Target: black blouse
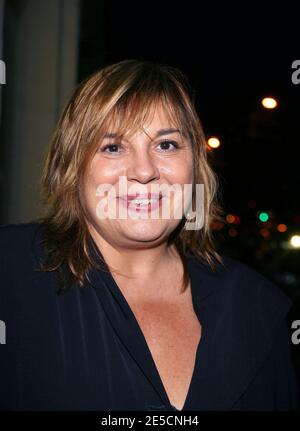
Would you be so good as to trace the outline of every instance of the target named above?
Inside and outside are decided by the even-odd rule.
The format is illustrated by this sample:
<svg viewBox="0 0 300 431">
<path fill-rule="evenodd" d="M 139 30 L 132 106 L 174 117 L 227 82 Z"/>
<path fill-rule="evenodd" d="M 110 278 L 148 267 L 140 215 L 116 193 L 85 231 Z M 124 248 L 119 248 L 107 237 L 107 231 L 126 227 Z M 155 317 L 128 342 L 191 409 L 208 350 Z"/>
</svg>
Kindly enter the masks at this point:
<svg viewBox="0 0 300 431">
<path fill-rule="evenodd" d="M 0 410 L 162 410 L 177 410 L 170 402 L 140 327 L 131 309 L 111 273 L 94 269 L 90 273 L 91 284 L 87 282 L 83 289 L 74 283 L 70 290 L 57 295 L 58 280 L 56 272 L 37 272 L 38 262 L 45 254 L 39 243 L 42 233 L 38 223 L 0 225 L 0 319 L 6 324 L 6 344 L 0 345 Z M 194 309 L 202 327 L 202 334 L 197 350 L 194 370 L 183 410 L 296 410 L 299 402 L 299 390 L 291 355 L 291 334 L 285 318 L 293 302 L 276 285 L 247 265 L 237 260 L 224 256 L 225 269 L 221 265 L 214 274 L 209 267 L 188 254 L 187 258 Z"/>
</svg>

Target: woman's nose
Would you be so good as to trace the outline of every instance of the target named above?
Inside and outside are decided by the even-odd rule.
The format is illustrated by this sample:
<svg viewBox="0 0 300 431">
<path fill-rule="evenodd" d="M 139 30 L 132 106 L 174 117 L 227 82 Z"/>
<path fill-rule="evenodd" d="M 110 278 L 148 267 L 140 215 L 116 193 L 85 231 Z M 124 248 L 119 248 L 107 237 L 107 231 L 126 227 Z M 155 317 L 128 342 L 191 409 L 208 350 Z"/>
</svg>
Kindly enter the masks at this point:
<svg viewBox="0 0 300 431">
<path fill-rule="evenodd" d="M 149 152 L 145 150 L 141 150 L 136 152 L 132 155 L 129 166 L 127 170 L 127 174 L 128 180 L 134 180 L 138 181 L 142 183 L 146 183 L 154 179 L 159 178 L 159 170 L 155 159 Z"/>
</svg>

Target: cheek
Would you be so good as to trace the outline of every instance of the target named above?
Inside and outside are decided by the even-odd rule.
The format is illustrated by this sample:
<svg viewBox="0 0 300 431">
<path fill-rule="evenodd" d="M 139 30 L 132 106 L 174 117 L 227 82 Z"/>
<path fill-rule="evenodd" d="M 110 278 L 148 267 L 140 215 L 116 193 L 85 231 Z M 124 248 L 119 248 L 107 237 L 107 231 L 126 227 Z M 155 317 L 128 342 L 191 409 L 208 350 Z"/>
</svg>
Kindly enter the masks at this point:
<svg viewBox="0 0 300 431">
<path fill-rule="evenodd" d="M 106 211 L 108 210 L 107 201 L 108 203 L 107 193 L 109 188 L 106 184 L 114 186 L 116 183 L 116 178 L 119 178 L 114 174 L 115 169 L 112 169 L 111 166 L 106 166 L 102 163 L 97 162 L 93 162 L 90 167 L 87 173 L 85 178 L 84 189 L 84 200 L 89 213 L 92 218 L 99 219 L 99 211 L 103 210 Z"/>
<path fill-rule="evenodd" d="M 185 166 L 186 167 L 186 171 L 187 183 L 191 184 L 193 183 L 194 175 L 194 165 L 193 154 L 191 153 L 189 157 Z"/>
<path fill-rule="evenodd" d="M 94 193 L 96 197 L 96 191 L 98 186 L 106 183 L 110 184 L 114 184 L 114 180 L 115 176 L 111 168 L 107 164 L 99 163 L 99 161 L 94 161 L 91 165 L 86 178 L 86 190 L 90 195 Z"/>
<path fill-rule="evenodd" d="M 84 183 L 83 188 L 82 197 L 89 210 L 89 211 L 93 211 L 93 208 L 96 207 L 98 199 L 100 198 L 97 196 L 97 188 L 99 184 L 103 183 L 103 181 L 101 177 L 101 171 L 97 169 L 96 168 L 94 164 L 92 164 L 90 168 L 86 174 L 84 179 Z"/>
<path fill-rule="evenodd" d="M 97 187 L 101 184 L 108 184 L 115 185 L 118 181 L 120 175 L 125 175 L 121 172 L 123 167 L 120 167 L 120 163 L 116 161 L 103 160 L 95 159 L 91 165 L 89 177 L 89 182 L 91 186 Z"/>
<path fill-rule="evenodd" d="M 174 167 L 171 174 L 173 178 L 173 182 L 175 183 L 184 184 L 188 183 L 188 184 L 192 183 L 193 179 L 193 161 L 189 158 L 185 158 L 184 160 L 178 161 L 177 165 L 175 166 Z"/>
</svg>

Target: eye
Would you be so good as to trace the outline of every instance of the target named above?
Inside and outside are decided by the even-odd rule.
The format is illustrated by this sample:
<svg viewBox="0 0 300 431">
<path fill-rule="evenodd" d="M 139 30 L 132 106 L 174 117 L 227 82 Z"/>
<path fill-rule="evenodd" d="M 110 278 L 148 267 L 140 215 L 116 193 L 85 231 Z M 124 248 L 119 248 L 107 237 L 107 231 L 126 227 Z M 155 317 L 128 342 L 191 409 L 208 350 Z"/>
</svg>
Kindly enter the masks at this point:
<svg viewBox="0 0 300 431">
<path fill-rule="evenodd" d="M 172 140 L 164 140 L 157 144 L 163 146 L 162 151 L 165 152 L 175 151 L 179 146 L 177 142 Z M 107 144 L 103 146 L 103 147 L 98 150 L 101 152 L 111 154 L 119 154 L 118 149 L 119 149 L 123 146 L 120 144 L 115 144 L 117 143 L 113 144 Z M 174 146 L 174 147 L 170 149 L 170 145 Z"/>
<path fill-rule="evenodd" d="M 175 151 L 179 146 L 177 142 L 172 140 L 164 140 L 160 142 L 159 145 L 162 145 L 164 147 L 163 150 L 164 151 L 169 151 L 169 148 L 165 148 L 170 146 L 170 143 L 175 148 L 171 149 L 171 151 Z"/>
<path fill-rule="evenodd" d="M 107 149 L 111 149 L 116 150 L 122 146 L 119 144 L 108 144 L 106 145 L 105 145 L 101 148 L 99 150 L 100 152 L 104 152 L 112 154 L 115 153 L 117 154 L 117 151 L 106 151 Z"/>
</svg>

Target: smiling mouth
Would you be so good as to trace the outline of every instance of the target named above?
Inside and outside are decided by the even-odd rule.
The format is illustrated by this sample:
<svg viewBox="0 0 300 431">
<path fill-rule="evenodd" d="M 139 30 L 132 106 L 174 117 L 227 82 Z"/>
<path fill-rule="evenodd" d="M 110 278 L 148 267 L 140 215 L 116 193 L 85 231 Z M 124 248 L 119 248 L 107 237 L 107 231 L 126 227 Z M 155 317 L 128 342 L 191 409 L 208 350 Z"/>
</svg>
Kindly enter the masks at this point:
<svg viewBox="0 0 300 431">
<path fill-rule="evenodd" d="M 151 205 L 162 199 L 162 194 L 161 192 L 159 193 L 149 193 L 130 195 L 119 196 L 119 199 L 132 203 L 136 205 Z"/>
<path fill-rule="evenodd" d="M 160 207 L 163 196 L 162 195 L 158 195 L 154 198 L 152 194 L 151 197 L 144 197 L 145 195 L 142 198 L 140 195 L 136 196 L 128 195 L 123 197 L 119 197 L 119 200 L 128 208 L 140 211 L 144 210 L 148 211 Z"/>
</svg>

